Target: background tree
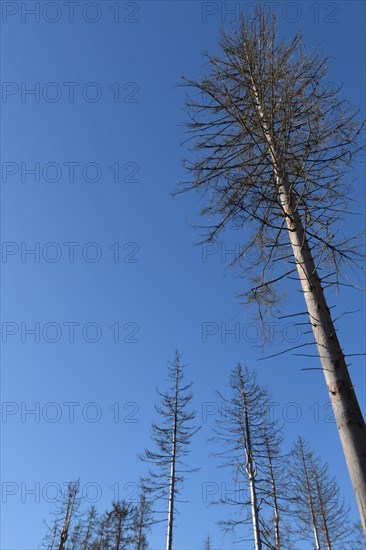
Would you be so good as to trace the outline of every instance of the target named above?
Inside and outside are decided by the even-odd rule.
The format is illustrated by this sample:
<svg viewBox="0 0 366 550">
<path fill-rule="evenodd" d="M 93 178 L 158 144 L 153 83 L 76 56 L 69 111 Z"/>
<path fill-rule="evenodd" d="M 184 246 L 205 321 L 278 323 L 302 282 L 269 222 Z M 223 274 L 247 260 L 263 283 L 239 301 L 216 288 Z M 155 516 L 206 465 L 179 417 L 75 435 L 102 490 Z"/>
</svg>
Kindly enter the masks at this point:
<svg viewBox="0 0 366 550">
<path fill-rule="evenodd" d="M 133 541 L 135 550 L 147 550 L 148 547 L 147 534 L 150 530 L 153 523 L 151 508 L 151 504 L 148 498 L 147 492 L 145 487 L 142 484 L 141 487 L 138 504 L 135 508 L 133 516 Z"/>
<path fill-rule="evenodd" d="M 283 434 L 278 424 L 272 420 L 263 435 L 263 441 L 264 451 L 263 455 L 264 463 L 264 476 L 263 480 L 264 490 L 263 500 L 271 511 L 261 523 L 262 536 L 265 542 L 266 546 L 274 550 L 278 550 L 291 547 L 292 532 L 292 528 L 288 518 L 290 514 L 289 509 L 290 499 L 288 493 L 289 486 L 288 475 L 286 465 L 286 456 L 282 454 Z"/>
<path fill-rule="evenodd" d="M 106 512 L 100 516 L 96 528 L 96 534 L 91 545 L 91 550 L 109 550 L 112 544 L 110 528 L 111 524 L 111 518 L 107 512 Z"/>
<path fill-rule="evenodd" d="M 326 79 L 328 60 L 317 52 L 306 53 L 299 33 L 288 44 L 277 36 L 275 15 L 269 19 L 264 8 L 258 6 L 253 20 L 240 20 L 237 30 L 230 35 L 223 33 L 220 44 L 221 56 L 208 56 L 206 75 L 197 81 L 185 80 L 197 93 L 186 101 L 190 119 L 188 129 L 197 157 L 193 162 L 185 162 L 193 180 L 185 184 L 183 190 L 196 189 L 207 196 L 207 203 L 201 213 L 214 219 L 208 230 L 207 240 L 214 240 L 228 224 L 239 229 L 247 225 L 248 240 L 237 259 L 245 262 L 247 252 L 255 250 L 257 262 L 247 266 L 245 273 L 251 278 L 253 287 L 246 297 L 257 302 L 262 319 L 278 301 L 275 284 L 297 271 L 317 348 L 363 525 L 366 533 L 366 428 L 325 296 L 323 285 L 341 284 L 341 276 L 347 267 L 358 267 L 360 256 L 355 238 L 342 234 L 339 222 L 350 207 L 349 172 L 356 155 L 360 150 L 364 123 L 358 121 L 357 113 L 340 94 L 340 88 L 329 87 Z"/>
<path fill-rule="evenodd" d="M 315 456 L 303 438 L 299 437 L 293 448 L 291 461 L 290 476 L 292 481 L 291 488 L 293 516 L 297 524 L 298 533 L 303 540 L 313 541 L 317 550 L 325 548 L 329 550 L 344 550 L 354 548 L 355 540 L 354 528 L 349 519 L 349 511 L 340 495 L 340 491 L 335 479 L 330 477 L 327 463 L 322 464 L 319 458 Z"/>
<path fill-rule="evenodd" d="M 163 512 L 167 518 L 167 535 L 166 546 L 167 550 L 171 550 L 173 542 L 174 521 L 176 506 L 186 474 L 195 471 L 186 465 L 183 460 L 189 452 L 189 448 L 193 435 L 200 429 L 193 426 L 192 422 L 196 416 L 194 411 L 188 410 L 192 400 L 192 394 L 188 392 L 192 384 L 184 383 L 184 371 L 185 365 L 181 364 L 180 353 L 176 351 L 174 362 L 169 362 L 168 375 L 171 385 L 166 393 L 157 392 L 161 399 L 161 405 L 155 408 L 162 419 L 161 425 L 152 423 L 152 439 L 154 443 L 154 451 L 146 449 L 140 457 L 143 461 L 147 461 L 153 465 L 147 477 L 143 478 L 143 484 L 147 491 L 154 501 L 163 500 L 167 502 L 167 507 Z"/>
<path fill-rule="evenodd" d="M 217 417 L 214 440 L 225 448 L 222 452 L 217 453 L 225 467 L 231 468 L 235 485 L 234 498 L 225 498 L 222 502 L 239 506 L 241 516 L 239 520 L 232 519 L 221 522 L 225 529 L 234 529 L 241 524 L 252 523 L 255 550 L 260 550 L 265 547 L 281 548 L 282 538 L 288 540 L 284 533 L 286 524 L 284 523 L 286 486 L 284 476 L 276 478 L 281 468 L 281 460 L 280 449 L 282 440 L 279 426 L 270 416 L 271 407 L 269 393 L 257 383 L 256 374 L 238 364 L 230 375 L 230 396 L 225 396 L 219 391 L 218 396 L 222 404 L 224 413 Z"/>
<path fill-rule="evenodd" d="M 80 486 L 78 481 L 76 482 L 69 482 L 67 489 L 67 494 L 66 499 L 64 503 L 64 515 L 63 520 L 58 547 L 58 550 L 66 550 L 66 543 L 69 533 L 71 529 L 71 523 L 74 517 L 76 512 L 79 505 L 77 498 Z"/>
<path fill-rule="evenodd" d="M 212 550 L 212 540 L 210 534 L 208 534 L 205 539 L 203 545 L 203 550 Z"/>
<path fill-rule="evenodd" d="M 48 550 L 53 550 L 57 548 L 56 544 L 58 532 L 57 522 L 56 519 L 53 523 L 52 527 L 50 527 L 45 521 L 45 523 L 47 527 L 47 531 L 42 541 L 42 548 L 44 548 Z"/>
<path fill-rule="evenodd" d="M 75 537 L 77 537 L 78 530 L 80 532 L 79 521 L 78 511 L 80 504 L 80 498 L 78 498 L 79 488 L 79 481 L 78 481 L 68 483 L 66 493 L 62 495 L 61 501 L 58 505 L 55 513 L 56 518 L 51 528 L 49 527 L 42 544 L 46 548 L 50 550 L 67 550 L 66 542 L 72 530 L 77 527 Z"/>
<path fill-rule="evenodd" d="M 91 506 L 86 513 L 86 517 L 83 522 L 83 535 L 82 540 L 80 546 L 80 550 L 87 550 L 90 548 L 92 540 L 93 540 L 96 532 L 97 526 L 99 520 L 97 510 L 95 506 Z"/>
<path fill-rule="evenodd" d="M 132 526 L 134 513 L 135 513 L 135 508 L 131 503 L 124 501 L 116 501 L 112 503 L 112 509 L 107 514 L 109 521 L 109 528 L 108 526 L 110 541 L 110 547 L 116 550 L 120 550 L 128 548 L 131 548 L 133 540 Z"/>
<path fill-rule="evenodd" d="M 80 550 L 81 548 L 82 542 L 83 526 L 82 521 L 80 518 L 75 524 L 69 535 L 69 542 L 70 543 L 65 546 L 65 550 Z"/>
</svg>

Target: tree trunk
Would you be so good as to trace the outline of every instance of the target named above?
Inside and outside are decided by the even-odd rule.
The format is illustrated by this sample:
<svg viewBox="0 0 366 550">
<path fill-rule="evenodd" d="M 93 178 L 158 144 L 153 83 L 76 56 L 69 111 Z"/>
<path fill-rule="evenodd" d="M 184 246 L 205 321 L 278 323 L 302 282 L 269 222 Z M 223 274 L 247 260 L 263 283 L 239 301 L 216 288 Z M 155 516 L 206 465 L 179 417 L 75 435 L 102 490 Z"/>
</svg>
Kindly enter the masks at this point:
<svg viewBox="0 0 366 550">
<path fill-rule="evenodd" d="M 60 538 L 58 546 L 58 550 L 65 550 L 65 544 L 67 540 L 71 521 L 73 513 L 76 495 L 77 489 L 74 487 L 69 486 L 68 491 L 68 497 L 66 509 L 64 517 L 63 526 L 61 531 Z"/>
<path fill-rule="evenodd" d="M 308 473 L 306 463 L 306 458 L 304 454 L 304 450 L 303 443 L 301 443 L 301 457 L 303 465 L 303 469 L 305 480 L 306 488 L 308 495 L 309 507 L 313 529 L 315 542 L 315 550 L 320 550 L 320 544 L 318 530 L 316 522 L 316 517 L 314 504 L 312 492 L 312 487 L 311 487 Z"/>
<path fill-rule="evenodd" d="M 344 355 L 341 348 L 324 294 L 308 244 L 299 214 L 290 199 L 289 184 L 284 179 L 284 184 L 280 185 L 284 208 L 286 208 L 286 218 L 292 247 L 300 280 L 308 310 L 310 321 L 321 362 L 343 449 L 356 498 L 363 527 L 366 534 L 366 432 L 363 418 L 348 371 Z"/>
<path fill-rule="evenodd" d="M 175 476 L 176 449 L 177 429 L 177 418 L 178 396 L 178 386 L 179 382 L 178 371 L 178 367 L 176 370 L 175 394 L 174 415 L 173 439 L 172 442 L 171 465 L 170 478 L 169 497 L 168 508 L 168 518 L 167 533 L 166 550 L 172 550 L 173 531 L 174 509 Z"/>
<path fill-rule="evenodd" d="M 253 466 L 253 460 L 249 455 L 247 459 L 248 463 L 247 471 L 249 480 L 250 487 L 251 503 L 252 517 L 254 537 L 255 546 L 255 550 L 261 550 L 262 547 L 261 542 L 259 526 L 258 509 L 258 505 L 256 492 L 255 479 L 256 474 L 255 469 Z"/>
<path fill-rule="evenodd" d="M 250 494 L 252 518 L 255 547 L 255 550 L 262 550 L 262 546 L 260 534 L 259 521 L 258 504 L 256 490 L 256 470 L 255 463 L 252 452 L 251 435 L 248 415 L 246 394 L 242 379 L 240 380 L 241 386 L 241 392 L 243 399 L 243 410 L 245 426 L 245 436 L 244 445 L 246 456 L 246 471 L 248 476 L 250 488 Z"/>
<path fill-rule="evenodd" d="M 142 507 L 141 510 L 139 521 L 138 532 L 137 545 L 136 550 L 142 550 L 142 542 L 143 527 L 144 513 Z"/>
<path fill-rule="evenodd" d="M 268 456 L 269 466 L 269 470 L 273 495 L 274 524 L 275 538 L 275 546 L 276 550 L 280 550 L 281 546 L 280 532 L 279 527 L 280 519 L 277 498 L 277 492 L 274 473 L 273 469 L 271 449 L 268 439 L 266 437 L 266 444 Z"/>
<path fill-rule="evenodd" d="M 252 77 L 252 83 L 256 104 L 257 111 L 262 121 L 265 137 L 268 144 L 278 193 L 286 220 L 290 241 L 310 320 L 323 371 L 335 417 L 344 453 L 355 495 L 363 528 L 366 535 L 366 426 L 354 390 L 349 374 L 342 349 L 340 345 L 310 249 L 300 215 L 291 194 L 290 183 L 287 178 L 286 169 L 282 162 L 281 155 L 277 147 L 267 120 L 265 110 L 260 101 L 255 83 Z"/>
<path fill-rule="evenodd" d="M 317 491 L 322 520 L 324 532 L 325 539 L 327 546 L 327 550 L 332 550 L 332 548 L 329 533 L 327 520 L 326 516 L 324 503 L 317 473 L 315 469 L 313 469 L 313 476 L 315 480 Z"/>
</svg>

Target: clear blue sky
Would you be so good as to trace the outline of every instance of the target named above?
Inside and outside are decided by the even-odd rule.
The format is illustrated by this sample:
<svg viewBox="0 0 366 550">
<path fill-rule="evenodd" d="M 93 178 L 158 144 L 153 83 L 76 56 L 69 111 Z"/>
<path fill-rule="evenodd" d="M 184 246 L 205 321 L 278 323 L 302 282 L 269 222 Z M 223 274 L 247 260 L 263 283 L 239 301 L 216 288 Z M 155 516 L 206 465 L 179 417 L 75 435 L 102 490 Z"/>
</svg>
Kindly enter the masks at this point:
<svg viewBox="0 0 366 550">
<path fill-rule="evenodd" d="M 309 362 L 289 355 L 258 363 L 263 351 L 254 347 L 257 329 L 234 295 L 246 285 L 226 267 L 232 256 L 225 254 L 241 237 L 231 233 L 215 252 L 192 246 L 199 239 L 193 228 L 200 204 L 194 194 L 171 199 L 177 181 L 185 178 L 181 163 L 183 148 L 184 90 L 176 87 L 182 75 L 199 76 L 203 50 L 216 51 L 220 22 L 230 23 L 235 16 L 224 12 L 235 2 L 121 2 L 77 2 L 2 2 L 1 49 L 2 96 L 1 101 L 2 285 L 2 529 L 1 548 L 5 550 L 36 549 L 44 534 L 43 519 L 49 519 L 55 490 L 78 477 L 89 500 L 104 510 L 114 497 L 130 498 L 144 469 L 135 457 L 149 442 L 149 430 L 156 398 L 155 387 L 166 388 L 167 362 L 179 347 L 188 366 L 187 378 L 192 380 L 197 421 L 204 426 L 192 444 L 191 464 L 202 469 L 187 482 L 174 539 L 176 549 L 197 549 L 210 531 L 215 548 L 233 548 L 230 537 L 224 538 L 214 522 L 232 510 L 208 506 L 201 494 L 209 482 L 218 497 L 221 483 L 229 483 L 230 475 L 218 469 L 205 439 L 211 435 L 213 414 L 203 414 L 216 408 L 215 390 L 223 388 L 237 360 L 258 369 L 260 382 L 268 386 L 278 404 L 276 414 L 284 419 L 287 447 L 302 433 L 335 473 L 356 520 L 357 514 L 335 424 L 329 421 L 328 399 L 321 371 L 301 371 Z M 334 2 L 281 2 L 278 18 L 281 31 L 289 38 L 300 27 L 310 48 L 321 42 L 323 51 L 335 58 L 329 74 L 330 81 L 344 81 L 344 93 L 364 111 L 365 83 L 365 3 L 360 1 Z M 337 312 L 359 310 L 337 322 L 342 343 L 347 353 L 365 352 L 365 293 L 345 292 L 329 298 Z M 363 225 L 365 210 L 364 163 L 356 169 L 355 195 L 359 216 L 348 221 L 357 229 Z M 350 369 L 364 411 L 365 359 L 354 357 Z M 278 320 L 272 352 L 284 350 L 283 336 L 296 341 L 295 329 Z M 303 310 L 302 297 L 292 288 L 285 312 Z M 164 548 L 164 531 L 157 526 L 149 539 L 152 549 Z M 222 330 L 239 328 L 239 341 Z M 216 333 L 203 338 L 202 327 L 208 327 Z M 250 14 L 250 3 L 235 3 Z M 32 7 L 41 10 L 35 16 L 27 11 Z"/>
</svg>

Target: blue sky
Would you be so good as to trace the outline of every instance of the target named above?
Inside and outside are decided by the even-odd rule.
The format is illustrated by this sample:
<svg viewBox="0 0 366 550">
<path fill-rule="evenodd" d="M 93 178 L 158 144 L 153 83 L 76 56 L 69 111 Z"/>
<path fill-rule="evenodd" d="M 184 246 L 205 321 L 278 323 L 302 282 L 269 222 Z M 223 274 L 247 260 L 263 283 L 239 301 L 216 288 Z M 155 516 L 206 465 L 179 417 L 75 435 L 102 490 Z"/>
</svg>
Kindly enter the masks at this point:
<svg viewBox="0 0 366 550">
<path fill-rule="evenodd" d="M 208 485 L 218 494 L 230 478 L 216 464 L 207 445 L 216 406 L 215 389 L 223 389 L 237 360 L 257 369 L 259 380 L 272 391 L 277 417 L 284 419 L 287 447 L 301 433 L 329 464 L 357 520 L 357 513 L 334 422 L 330 418 L 327 394 L 321 372 L 304 372 L 307 361 L 289 354 L 258 363 L 264 352 L 255 346 L 257 327 L 235 297 L 245 284 L 227 267 L 240 234 L 228 234 L 215 250 L 193 245 L 200 238 L 193 228 L 200 204 L 195 194 L 171 198 L 178 181 L 186 178 L 181 162 L 183 155 L 184 89 L 177 87 L 181 76 L 198 77 L 203 60 L 202 51 L 216 52 L 220 23 L 230 25 L 240 8 L 250 14 L 252 2 L 104 2 L 2 2 L 1 57 L 2 95 L 1 99 L 2 283 L 2 528 L 1 549 L 14 550 L 37 548 L 44 534 L 43 519 L 48 519 L 58 487 L 78 477 L 86 497 L 103 511 L 115 496 L 130 498 L 144 469 L 135 456 L 149 444 L 149 430 L 157 397 L 155 387 L 166 388 L 167 362 L 179 347 L 188 366 L 187 379 L 192 380 L 197 420 L 203 427 L 192 444 L 191 464 L 202 469 L 188 480 L 175 535 L 176 549 L 199 548 L 209 531 L 215 548 L 234 548 L 230 537 L 224 538 L 215 523 L 227 510 L 207 506 L 203 493 Z M 344 81 L 344 94 L 364 112 L 365 83 L 364 54 L 365 3 L 351 2 L 279 2 L 278 27 L 287 38 L 301 28 L 309 48 L 321 43 L 322 50 L 335 58 L 328 77 L 331 82 Z M 337 312 L 359 310 L 338 321 L 340 340 L 347 353 L 365 352 L 365 313 L 364 292 L 345 291 L 329 297 Z M 355 231 L 363 225 L 365 212 L 364 163 L 357 166 L 354 196 L 359 216 L 348 220 Z M 272 351 L 282 351 L 285 345 L 302 337 L 286 321 L 277 321 Z M 363 357 L 354 357 L 350 369 L 364 411 L 365 366 Z M 292 287 L 284 312 L 302 310 L 302 296 Z M 155 550 L 164 547 L 164 530 L 159 526 L 151 534 L 150 545 Z M 226 331 L 240 330 L 239 338 Z"/>
</svg>

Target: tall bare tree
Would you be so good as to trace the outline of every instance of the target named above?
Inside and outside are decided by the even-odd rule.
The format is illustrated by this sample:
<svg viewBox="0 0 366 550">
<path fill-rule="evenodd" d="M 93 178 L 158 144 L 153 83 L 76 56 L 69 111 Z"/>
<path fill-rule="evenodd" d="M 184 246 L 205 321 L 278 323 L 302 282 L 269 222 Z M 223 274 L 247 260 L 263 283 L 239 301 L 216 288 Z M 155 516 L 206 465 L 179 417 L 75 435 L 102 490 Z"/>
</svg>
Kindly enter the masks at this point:
<svg viewBox="0 0 366 550">
<path fill-rule="evenodd" d="M 257 384 L 256 374 L 238 364 L 230 375 L 230 395 L 225 396 L 219 391 L 218 396 L 222 404 L 223 413 L 216 418 L 215 436 L 213 440 L 224 447 L 223 451 L 217 454 L 222 460 L 223 465 L 232 468 L 235 483 L 234 498 L 223 498 L 223 503 L 232 504 L 241 510 L 241 517 L 239 521 L 232 519 L 220 523 L 227 529 L 232 529 L 242 524 L 251 522 L 255 549 L 271 548 L 276 549 L 281 547 L 284 505 L 283 504 L 286 486 L 282 478 L 282 485 L 277 477 L 281 443 L 280 426 L 270 416 L 270 396 L 266 389 Z M 249 498 L 243 488 L 248 488 Z"/>
<path fill-rule="evenodd" d="M 317 348 L 363 525 L 366 532 L 366 433 L 365 424 L 322 286 L 339 285 L 346 266 L 358 267 L 360 256 L 357 239 L 343 234 L 339 222 L 350 207 L 349 173 L 357 154 L 362 148 L 364 123 L 359 120 L 358 113 L 341 97 L 340 88 L 330 87 L 326 81 L 328 60 L 317 52 L 306 53 L 300 33 L 288 43 L 278 37 L 275 16 L 269 17 L 265 9 L 259 5 L 254 18 L 248 21 L 242 18 L 236 31 L 231 34 L 222 33 L 220 45 L 221 55 L 208 57 L 206 73 L 198 81 L 184 80 L 196 93 L 187 99 L 190 139 L 197 154 L 193 162 L 185 162 L 193 180 L 185 184 L 182 190 L 197 189 L 209 198 L 201 214 L 213 218 L 208 230 L 207 240 L 214 240 L 227 225 L 239 228 L 247 226 L 249 238 L 237 259 L 244 262 L 249 251 L 255 250 L 257 261 L 247 266 L 247 273 L 254 283 L 249 298 L 257 301 L 261 319 L 279 299 L 276 290 L 279 281 L 297 272 L 306 304 L 309 320 Z"/>
<path fill-rule="evenodd" d="M 313 539 L 316 550 L 324 549 L 331 550 L 343 550 L 355 548 L 355 539 L 354 526 L 350 523 L 349 511 L 340 495 L 340 491 L 335 479 L 330 477 L 328 465 L 322 462 L 313 452 L 300 436 L 293 447 L 290 470 L 293 516 L 298 526 L 298 533 L 305 539 L 311 541 L 311 533 L 313 533 Z"/>
<path fill-rule="evenodd" d="M 192 394 L 188 392 L 192 384 L 184 382 L 184 366 L 181 362 L 181 355 L 176 351 L 174 362 L 169 362 L 168 376 L 172 384 L 166 393 L 157 392 L 161 398 L 161 405 L 155 408 L 162 419 L 162 425 L 152 423 L 152 439 L 155 445 L 155 450 L 146 449 L 140 457 L 143 461 L 149 462 L 153 465 L 148 476 L 143 479 L 143 485 L 155 500 L 167 500 L 167 508 L 163 512 L 167 517 L 167 527 L 166 550 L 172 550 L 173 544 L 174 522 L 176 506 L 186 474 L 195 470 L 188 467 L 183 460 L 189 452 L 189 448 L 193 435 L 199 430 L 191 424 L 196 415 L 189 409 L 192 399 Z"/>
</svg>

